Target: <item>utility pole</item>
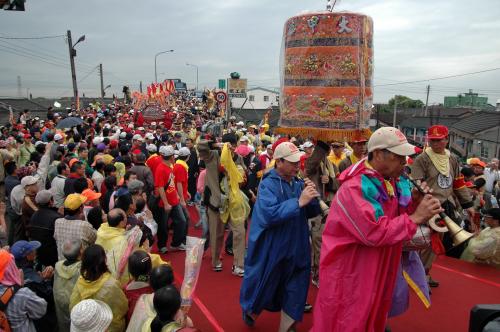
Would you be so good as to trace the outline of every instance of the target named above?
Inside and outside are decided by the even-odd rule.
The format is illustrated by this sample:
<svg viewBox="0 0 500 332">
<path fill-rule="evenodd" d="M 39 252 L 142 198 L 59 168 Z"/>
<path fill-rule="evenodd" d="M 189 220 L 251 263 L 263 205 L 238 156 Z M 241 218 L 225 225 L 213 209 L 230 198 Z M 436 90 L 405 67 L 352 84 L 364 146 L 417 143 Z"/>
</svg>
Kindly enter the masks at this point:
<svg viewBox="0 0 500 332">
<path fill-rule="evenodd" d="M 76 78 L 76 74 L 74 58 L 76 56 L 76 52 L 73 47 L 72 39 L 70 30 L 68 30 L 67 33 L 68 45 L 69 49 L 70 61 L 71 68 L 72 82 L 73 87 L 74 101 L 75 105 L 76 105 L 78 97 L 77 83 Z"/>
<path fill-rule="evenodd" d="M 428 102 L 430 90 L 430 85 L 427 85 L 427 88 L 426 101 L 424 115 L 426 117 L 428 113 Z"/>
<path fill-rule="evenodd" d="M 142 81 L 140 81 L 140 86 L 139 84 L 140 92 L 141 94 L 143 91 L 142 85 Z"/>
<path fill-rule="evenodd" d="M 397 111 L 397 100 L 395 95 L 394 102 L 393 119 L 393 127 L 396 127 L 396 123 Z"/>
<path fill-rule="evenodd" d="M 103 78 L 103 69 L 102 64 L 99 64 L 100 83 L 101 87 L 101 96 L 103 100 L 105 95 L 104 89 Z"/>
<path fill-rule="evenodd" d="M 17 91 L 18 97 L 22 97 L 22 91 L 21 76 L 18 75 L 17 78 Z"/>
</svg>

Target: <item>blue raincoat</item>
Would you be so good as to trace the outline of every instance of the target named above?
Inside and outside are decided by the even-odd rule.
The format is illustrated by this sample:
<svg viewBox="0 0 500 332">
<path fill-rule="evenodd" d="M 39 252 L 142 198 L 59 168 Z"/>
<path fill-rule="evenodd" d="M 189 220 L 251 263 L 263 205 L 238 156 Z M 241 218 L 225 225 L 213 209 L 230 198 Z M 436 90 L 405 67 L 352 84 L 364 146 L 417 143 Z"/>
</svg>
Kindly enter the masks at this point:
<svg viewBox="0 0 500 332">
<path fill-rule="evenodd" d="M 283 311 L 296 321 L 301 321 L 308 291 L 311 265 L 311 259 L 308 224 L 307 219 L 318 215 L 320 211 L 318 201 L 314 200 L 304 208 L 299 208 L 298 200 L 304 186 L 302 181 L 294 179 L 289 183 L 282 179 L 274 169 L 265 175 L 259 187 L 257 199 L 253 212 L 248 241 L 248 249 L 245 261 L 245 273 L 240 293 L 240 303 L 244 312 L 255 314 L 260 314 L 263 310 L 274 311 Z"/>
</svg>

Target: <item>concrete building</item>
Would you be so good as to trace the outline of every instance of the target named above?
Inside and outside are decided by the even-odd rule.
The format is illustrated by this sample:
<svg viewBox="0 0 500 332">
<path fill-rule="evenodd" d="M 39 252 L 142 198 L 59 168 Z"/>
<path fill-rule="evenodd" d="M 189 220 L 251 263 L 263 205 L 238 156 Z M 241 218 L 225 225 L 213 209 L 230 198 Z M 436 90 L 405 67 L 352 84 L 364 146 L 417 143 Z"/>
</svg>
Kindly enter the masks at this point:
<svg viewBox="0 0 500 332">
<path fill-rule="evenodd" d="M 450 141 L 449 146 L 451 151 L 464 160 L 471 157 L 479 157 L 485 160 L 489 160 L 500 157 L 500 113 L 495 111 L 480 111 L 465 118 L 453 124 L 450 128 Z"/>
<path fill-rule="evenodd" d="M 483 109 L 488 107 L 488 97 L 481 97 L 478 93 L 474 93 L 470 89 L 468 93 L 460 94 L 456 96 L 448 96 L 444 97 L 444 105 L 446 108 L 463 107 L 467 107 Z"/>
<path fill-rule="evenodd" d="M 258 110 L 267 109 L 273 107 L 279 106 L 279 92 L 264 88 L 257 87 L 246 90 L 247 98 L 235 98 L 231 99 L 231 104 L 233 109 L 252 110 Z"/>
</svg>

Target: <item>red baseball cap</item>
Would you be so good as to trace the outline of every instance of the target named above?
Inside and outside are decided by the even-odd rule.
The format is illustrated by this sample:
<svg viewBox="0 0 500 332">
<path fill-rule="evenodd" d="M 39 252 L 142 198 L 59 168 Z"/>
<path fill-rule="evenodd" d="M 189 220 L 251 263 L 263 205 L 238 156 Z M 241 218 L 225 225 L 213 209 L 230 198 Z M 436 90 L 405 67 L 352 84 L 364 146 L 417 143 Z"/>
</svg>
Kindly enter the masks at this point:
<svg viewBox="0 0 500 332">
<path fill-rule="evenodd" d="M 351 139 L 350 138 L 350 143 L 363 143 L 368 141 L 367 135 L 363 132 L 358 130 L 356 131 L 355 131 Z"/>
<path fill-rule="evenodd" d="M 109 144 L 110 149 L 113 149 L 117 147 L 118 145 L 118 141 L 116 140 L 111 140 Z"/>
<path fill-rule="evenodd" d="M 273 153 L 275 151 L 279 144 L 280 145 L 281 143 L 288 142 L 288 138 L 286 137 L 281 137 L 283 138 L 279 138 L 272 146 Z"/>
<path fill-rule="evenodd" d="M 24 137 L 26 139 L 32 138 L 33 137 L 29 134 L 25 134 Z"/>
<path fill-rule="evenodd" d="M 447 137 L 448 137 L 448 129 L 446 126 L 440 125 L 433 125 L 435 126 L 431 126 L 428 130 L 428 138 L 432 140 L 434 139 L 437 140 L 443 139 Z"/>
</svg>

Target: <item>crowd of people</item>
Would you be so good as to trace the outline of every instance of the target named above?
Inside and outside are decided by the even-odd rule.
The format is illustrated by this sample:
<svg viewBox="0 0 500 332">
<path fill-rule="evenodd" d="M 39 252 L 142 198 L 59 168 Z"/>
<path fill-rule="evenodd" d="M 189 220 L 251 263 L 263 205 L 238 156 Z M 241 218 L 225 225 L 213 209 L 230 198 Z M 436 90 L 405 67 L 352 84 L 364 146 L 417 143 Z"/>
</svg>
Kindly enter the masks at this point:
<svg viewBox="0 0 500 332">
<path fill-rule="evenodd" d="M 400 131 L 391 127 L 380 128 L 369 137 L 360 132 L 345 141 L 322 142 L 300 137 L 274 135 L 267 123 L 248 124 L 231 117 L 226 123 L 208 93 L 201 99 L 185 94 L 172 94 L 161 118 L 146 122 L 141 111 L 123 103 L 56 112 L 51 107 L 43 120 L 26 112 L 0 128 L 0 290 L 0 314 L 14 331 L 82 331 L 195 331 L 195 325 L 181 308 L 181 296 L 173 280 L 173 270 L 167 260 L 169 252 L 185 250 L 189 227 L 200 228 L 213 273 L 229 268 L 235 278 L 242 278 L 240 301 L 245 325 L 253 326 L 262 310 L 281 311 L 280 331 L 293 331 L 305 312 L 313 310 L 306 300 L 310 282 L 320 289 L 314 311 L 314 331 L 384 331 L 387 317 L 398 315 L 407 310 L 409 286 L 402 272 L 410 273 L 422 291 L 424 305 L 429 305 L 429 288 L 440 284 L 429 276 L 436 253 L 500 268 L 500 209 L 498 205 L 500 178 L 497 158 L 487 163 L 475 157 L 462 164 L 447 150 L 448 128 L 439 125 L 429 128 L 429 146 L 419 150 L 408 143 Z M 449 233 L 439 233 L 425 226 L 428 220 L 441 211 L 475 236 L 457 246 Z M 65 129 L 59 125 L 67 117 L 81 118 L 80 123 Z M 222 266 L 222 251 L 233 257 L 230 266 Z M 420 181 L 423 193 L 417 191 L 407 177 Z M 191 220 L 195 208 L 200 221 Z"/>
</svg>

